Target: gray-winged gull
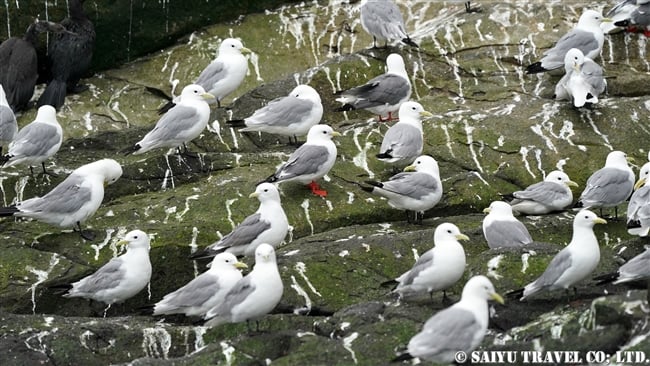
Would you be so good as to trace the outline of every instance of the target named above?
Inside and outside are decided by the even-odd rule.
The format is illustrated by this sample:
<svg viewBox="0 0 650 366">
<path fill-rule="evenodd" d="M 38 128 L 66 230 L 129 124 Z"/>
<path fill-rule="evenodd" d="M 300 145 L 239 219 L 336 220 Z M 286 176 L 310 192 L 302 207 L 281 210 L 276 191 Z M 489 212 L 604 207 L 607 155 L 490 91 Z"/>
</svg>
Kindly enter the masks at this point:
<svg viewBox="0 0 650 366">
<path fill-rule="evenodd" d="M 434 247 L 421 255 L 411 269 L 397 278 L 398 285 L 393 291 L 402 296 L 420 292 L 427 292 L 432 295 L 436 291 L 444 291 L 454 285 L 462 276 L 465 270 L 466 262 L 465 250 L 458 240 L 470 240 L 467 236 L 461 233 L 456 225 L 449 223 L 444 223 L 437 226 L 434 235 Z M 446 298 L 446 293 L 442 295 Z"/>
<path fill-rule="evenodd" d="M 307 134 L 310 128 L 320 122 L 323 114 L 323 108 L 319 94 L 315 89 L 305 84 L 296 86 L 287 96 L 275 99 L 271 101 L 265 106 L 255 111 L 254 114 L 242 120 L 233 120 L 226 122 L 233 127 L 244 127 L 239 130 L 245 132 L 256 131 L 273 134 L 288 136 L 291 143 L 291 136 L 296 137 L 297 143 L 297 136 L 303 136 Z"/>
<path fill-rule="evenodd" d="M 82 166 L 76 169 L 63 181 L 42 197 L 34 197 L 8 207 L 0 208 L 0 216 L 13 216 L 30 218 L 64 228 L 72 227 L 78 229 L 83 239 L 93 240 L 93 235 L 89 232 L 82 230 L 81 225 L 94 214 L 101 205 L 104 195 L 104 187 L 113 183 L 119 179 L 122 174 L 122 169 L 119 163 L 111 159 L 103 159 Z"/>
<path fill-rule="evenodd" d="M 402 361 L 417 357 L 417 358 L 438 363 L 450 363 L 454 361 L 457 353 L 463 351 L 467 356 L 480 345 L 487 331 L 489 316 L 488 300 L 493 300 L 503 305 L 504 300 L 495 290 L 493 285 L 487 277 L 480 275 L 469 279 L 463 288 L 461 300 L 453 305 L 437 313 L 426 321 L 421 331 L 410 339 L 406 352 L 397 357 L 392 361 Z"/>
<path fill-rule="evenodd" d="M 303 184 L 306 184 L 313 194 L 323 197 L 327 196 L 327 192 L 320 187 L 316 181 L 326 175 L 333 166 L 336 160 L 337 150 L 336 146 L 332 140 L 333 137 L 340 136 L 338 132 L 334 131 L 330 126 L 321 124 L 311 127 L 308 133 L 306 142 L 291 154 L 288 160 L 277 169 L 275 173 L 267 178 L 265 182 L 278 183 L 296 181 Z"/>
<path fill-rule="evenodd" d="M 633 171 L 628 165 L 628 160 L 626 154 L 620 151 L 614 151 L 609 153 L 606 159 L 605 166 L 592 174 L 588 179 L 581 195 L 574 207 L 579 208 L 592 208 L 615 207 L 615 216 L 617 216 L 617 206 L 626 201 L 632 192 L 635 182 L 635 176 Z"/>
<path fill-rule="evenodd" d="M 650 37 L 650 0 L 637 0 L 636 3 L 637 7 L 630 14 L 628 18 L 615 22 L 614 25 L 618 27 L 626 27 L 628 31 L 633 32 L 642 31 L 646 37 Z"/>
<path fill-rule="evenodd" d="M 595 277 L 594 280 L 598 281 L 596 285 L 600 285 L 608 283 L 612 283 L 617 284 L 640 280 L 646 280 L 650 279 L 650 247 L 646 247 L 644 251 L 631 259 L 621 266 L 617 271 Z"/>
<path fill-rule="evenodd" d="M 631 235 L 648 236 L 650 229 L 650 185 L 649 185 L 650 162 L 643 165 L 639 173 L 639 179 L 635 185 L 635 190 L 630 199 L 627 209 L 627 227 L 628 231 Z"/>
<path fill-rule="evenodd" d="M 53 156 L 60 148 L 63 138 L 63 132 L 61 127 L 56 118 L 56 111 L 54 107 L 47 105 L 39 107 L 35 120 L 19 130 L 14 139 L 9 145 L 7 153 L 0 159 L 0 163 L 7 167 L 17 165 L 28 165 L 33 176 L 33 167 L 31 166 L 41 164 L 44 174 L 48 174 L 45 168 L 45 161 Z"/>
<path fill-rule="evenodd" d="M 421 104 L 413 101 L 407 101 L 402 104 L 399 109 L 399 121 L 388 129 L 383 138 L 380 149 L 380 153 L 375 156 L 382 161 L 402 167 L 411 163 L 422 154 L 424 143 L 422 120 L 434 116 L 429 112 L 425 111 Z"/>
<path fill-rule="evenodd" d="M 234 323 L 252 320 L 257 320 L 272 311 L 281 300 L 283 293 L 283 284 L 278 269 L 274 248 L 267 244 L 260 244 L 255 251 L 255 264 L 253 270 L 246 276 L 237 282 L 224 297 L 223 301 L 207 312 L 204 318 L 208 320 L 204 326 L 212 327 L 227 323 Z"/>
<path fill-rule="evenodd" d="M 224 252 L 216 255 L 211 264 L 210 269 L 196 277 L 179 289 L 164 296 L 162 300 L 151 306 L 154 315 L 177 314 L 181 313 L 187 316 L 203 316 L 212 308 L 222 301 L 225 296 L 228 292 L 242 277 L 240 269 L 247 268 L 246 264 L 239 262 L 233 254 Z"/>
<path fill-rule="evenodd" d="M 564 67 L 565 54 L 572 48 L 578 48 L 587 58 L 594 59 L 599 56 L 603 46 L 604 40 L 604 33 L 600 26 L 603 21 L 612 21 L 603 17 L 601 13 L 594 10 L 585 10 L 580 17 L 577 26 L 560 38 L 552 48 L 544 52 L 544 55 L 541 60 L 526 67 L 526 73 L 530 74 L 548 71 Z"/>
<path fill-rule="evenodd" d="M 110 306 L 115 303 L 120 303 L 134 296 L 147 286 L 151 278 L 152 268 L 149 256 L 150 244 L 150 238 L 146 233 L 140 230 L 132 230 L 117 245 L 127 245 L 126 253 L 111 260 L 92 274 L 68 285 L 52 286 L 56 288 L 64 288 L 69 289 L 63 297 L 80 297 L 102 302 Z"/>
<path fill-rule="evenodd" d="M 521 248 L 533 242 L 533 241 L 525 225 L 515 218 L 513 215 L 511 206 L 507 203 L 502 201 L 493 201 L 488 208 L 484 209 L 484 213 L 488 213 L 483 220 L 482 225 L 484 237 L 487 241 L 489 247 L 493 249 L 505 247 L 506 248 Z"/>
<path fill-rule="evenodd" d="M 556 170 L 549 173 L 543 181 L 528 186 L 525 190 L 513 192 L 512 195 L 514 198 L 510 203 L 514 212 L 526 215 L 540 215 L 563 210 L 573 203 L 573 195 L 570 186 L 578 187 L 578 184 L 570 180 L 569 176 L 564 172 Z"/>
<path fill-rule="evenodd" d="M 192 84 L 185 87 L 180 96 L 180 101 L 162 116 L 151 131 L 146 134 L 143 138 L 127 151 L 127 153 L 140 154 L 144 153 L 153 149 L 166 147 L 171 148 L 183 146 L 188 142 L 198 137 L 206 127 L 208 123 L 210 115 L 210 107 L 206 101 L 215 97 L 205 92 L 204 88 L 196 84 Z"/>
<path fill-rule="evenodd" d="M 598 96 L 605 91 L 607 84 L 603 74 L 602 67 L 589 58 L 584 56 L 582 52 L 577 48 L 573 48 L 565 54 L 565 74 L 557 83 L 555 89 L 555 98 L 559 100 L 572 100 L 575 107 L 583 107 L 586 103 L 593 104 L 598 103 Z"/>
<path fill-rule="evenodd" d="M 282 207 L 279 192 L 276 186 L 270 183 L 261 183 L 249 197 L 258 199 L 260 203 L 258 210 L 253 214 L 249 216 L 242 222 L 231 232 L 218 241 L 206 247 L 203 251 L 192 254 L 190 258 L 200 258 L 212 256 L 221 251 L 225 251 L 238 256 L 240 255 L 253 256 L 258 245 L 265 243 L 270 245 L 276 247 L 283 241 L 288 231 L 288 221 L 285 213 Z"/>
<path fill-rule="evenodd" d="M 0 85 L 0 154 L 2 151 L 3 147 L 7 146 L 14 138 L 18 130 L 18 127 L 15 115 L 7 100 L 5 92 L 2 85 Z"/>
<path fill-rule="evenodd" d="M 606 224 L 605 220 L 588 210 L 581 210 L 576 215 L 573 222 L 573 232 L 571 242 L 557 254 L 553 258 L 541 276 L 521 289 L 510 292 L 508 295 L 519 297 L 523 300 L 537 294 L 558 289 L 568 289 L 590 275 L 598 265 L 600 258 L 600 251 L 597 239 L 593 231 L 594 224 Z"/>
<path fill-rule="evenodd" d="M 360 8 L 360 18 L 363 29 L 369 34 L 373 36 L 373 46 L 377 48 L 377 41 L 383 41 L 387 44 L 388 41 L 397 40 L 414 47 L 419 47 L 416 43 L 412 41 L 406 31 L 402 14 L 398 6 L 391 0 L 365 0 Z"/>
<path fill-rule="evenodd" d="M 406 102 L 410 97 L 412 91 L 410 81 L 405 66 L 403 58 L 399 54 L 393 53 L 386 58 L 387 72 L 376 77 L 364 84 L 344 91 L 337 92 L 336 94 L 341 96 L 335 100 L 345 104 L 336 111 L 345 111 L 361 109 L 367 110 L 378 115 L 379 121 L 388 121 L 392 120 L 392 113 L 398 111 L 402 103 Z M 386 120 L 382 117 L 387 114 Z"/>
<path fill-rule="evenodd" d="M 363 190 L 386 198 L 390 206 L 399 210 L 405 210 L 407 214 L 407 221 L 411 221 L 409 211 L 415 212 L 414 222 L 421 224 L 424 212 L 435 206 L 441 199 L 443 191 L 438 164 L 435 159 L 426 155 L 417 158 L 413 164 L 405 168 L 405 171 L 392 176 L 389 180 L 384 182 L 372 181 L 365 181 L 371 186 L 360 186 Z"/>
</svg>

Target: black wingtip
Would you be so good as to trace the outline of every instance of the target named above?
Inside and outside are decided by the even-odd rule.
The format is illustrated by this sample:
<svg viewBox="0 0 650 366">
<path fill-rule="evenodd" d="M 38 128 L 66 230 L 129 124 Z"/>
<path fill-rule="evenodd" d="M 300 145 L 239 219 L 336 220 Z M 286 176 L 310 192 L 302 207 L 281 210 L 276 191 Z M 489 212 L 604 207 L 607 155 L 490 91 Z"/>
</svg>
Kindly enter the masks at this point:
<svg viewBox="0 0 650 366">
<path fill-rule="evenodd" d="M 1 207 L 0 210 L 0 217 L 2 217 L 13 216 L 14 214 L 15 213 L 19 211 L 15 205 L 13 205 L 11 206 L 5 207 Z"/>
<path fill-rule="evenodd" d="M 401 40 L 401 41 L 406 44 L 413 47 L 418 48 L 419 48 L 418 44 L 417 44 L 408 37 Z"/>
<path fill-rule="evenodd" d="M 510 298 L 514 298 L 519 299 L 523 296 L 524 290 L 524 288 L 519 288 L 521 289 L 514 290 L 507 293 L 506 292 L 506 297 Z"/>
<path fill-rule="evenodd" d="M 342 106 L 334 110 L 338 112 L 343 112 L 348 111 L 355 110 L 355 108 L 353 105 L 349 104 L 346 104 Z"/>
<path fill-rule="evenodd" d="M 230 120 L 226 121 L 226 124 L 230 126 L 228 127 L 233 127 L 237 128 L 242 127 L 246 127 L 245 120 L 241 119 L 237 119 L 239 120 Z"/>
<path fill-rule="evenodd" d="M 172 101 L 173 98 L 165 93 L 165 92 L 158 88 L 149 86 L 145 86 L 145 90 L 156 96 L 166 100 L 168 101 Z"/>
<path fill-rule="evenodd" d="M 372 181 L 368 180 L 363 182 L 373 187 L 383 188 L 383 183 L 376 181 Z"/>
<path fill-rule="evenodd" d="M 391 280 L 385 281 L 380 284 L 381 287 L 392 287 L 392 289 L 395 289 L 399 282 L 393 279 Z"/>
<path fill-rule="evenodd" d="M 122 150 L 122 152 L 124 155 L 128 155 L 132 154 L 141 149 L 141 146 L 138 144 L 136 144 L 131 147 Z"/>
<path fill-rule="evenodd" d="M 515 199 L 516 198 L 513 193 L 508 193 L 506 194 L 499 194 L 503 201 L 509 202 Z"/>
<path fill-rule="evenodd" d="M 584 206 L 583 202 L 580 200 L 579 200 L 574 204 L 573 208 L 583 208 Z"/>
<path fill-rule="evenodd" d="M 627 229 L 631 229 L 640 228 L 642 227 L 640 220 L 631 220 L 627 222 Z"/>
<path fill-rule="evenodd" d="M 615 26 L 622 27 L 626 27 L 630 25 L 631 24 L 629 19 L 625 19 L 625 20 L 618 21 L 614 23 Z"/>
<path fill-rule="evenodd" d="M 137 308 L 136 310 L 138 310 L 141 315 L 153 315 L 155 307 L 155 304 L 149 304 Z"/>
<path fill-rule="evenodd" d="M 371 186 L 367 186 L 360 184 L 357 185 L 364 191 L 367 192 L 372 193 L 374 189 L 375 188 Z"/>
<path fill-rule="evenodd" d="M 542 67 L 541 62 L 536 62 L 526 67 L 526 74 L 532 74 L 544 72 L 548 71 L 548 70 Z"/>
<path fill-rule="evenodd" d="M 219 251 L 213 251 L 209 249 L 205 249 L 201 250 L 197 250 L 196 252 L 192 253 L 188 256 L 189 259 L 194 260 L 208 259 L 214 257 L 217 253 L 218 255 Z"/>
<path fill-rule="evenodd" d="M 160 115 L 164 114 L 174 107 L 176 104 L 171 101 L 168 101 L 167 103 L 160 108 L 158 110 L 158 114 Z"/>
<path fill-rule="evenodd" d="M 386 151 L 386 152 L 376 154 L 376 157 L 379 159 L 390 159 L 394 157 L 390 154 L 390 151 Z"/>
<path fill-rule="evenodd" d="M 5 154 L 7 155 L 0 156 L 0 166 L 4 166 L 11 158 L 12 156 L 8 154 Z"/>
<path fill-rule="evenodd" d="M 609 273 L 602 275 L 594 277 L 593 280 L 596 281 L 595 285 L 604 285 L 612 282 L 618 279 L 619 277 L 619 272 L 617 271 L 615 272 Z"/>
<path fill-rule="evenodd" d="M 406 352 L 404 352 L 391 360 L 391 363 L 407 361 L 412 359 L 414 358 L 410 353 Z"/>
<path fill-rule="evenodd" d="M 63 295 L 69 292 L 69 290 L 73 288 L 73 285 L 69 283 L 65 283 L 63 284 L 49 285 L 48 288 L 54 290 L 54 293 L 58 295 Z"/>
</svg>

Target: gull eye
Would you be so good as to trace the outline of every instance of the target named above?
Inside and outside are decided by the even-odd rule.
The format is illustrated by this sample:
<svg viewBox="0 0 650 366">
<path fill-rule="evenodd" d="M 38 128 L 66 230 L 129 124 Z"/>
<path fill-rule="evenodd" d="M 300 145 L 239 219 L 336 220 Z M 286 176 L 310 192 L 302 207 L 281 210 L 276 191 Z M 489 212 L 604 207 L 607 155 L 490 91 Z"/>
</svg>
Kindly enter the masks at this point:
<svg viewBox="0 0 650 366">
<path fill-rule="evenodd" d="M 561 181 L 563 179 L 560 177 L 556 178 Z"/>
<path fill-rule="evenodd" d="M 453 232 L 450 230 L 450 229 L 446 231 L 451 234 Z"/>
<path fill-rule="evenodd" d="M 268 192 L 269 190 L 268 189 L 264 189 L 264 192 Z"/>
<path fill-rule="evenodd" d="M 138 239 L 138 236 L 136 235 L 132 238 L 137 239 Z"/>
</svg>

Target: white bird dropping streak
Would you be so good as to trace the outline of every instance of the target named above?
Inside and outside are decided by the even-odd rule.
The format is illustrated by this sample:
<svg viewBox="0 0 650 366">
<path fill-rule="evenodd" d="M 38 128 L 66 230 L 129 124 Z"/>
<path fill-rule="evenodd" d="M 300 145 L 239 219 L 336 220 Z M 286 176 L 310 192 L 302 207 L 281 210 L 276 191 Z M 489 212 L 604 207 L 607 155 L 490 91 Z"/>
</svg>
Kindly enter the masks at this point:
<svg viewBox="0 0 650 366">
<path fill-rule="evenodd" d="M 261 76 L 259 65 L 259 58 L 258 54 L 254 53 L 251 53 L 249 59 L 250 62 L 253 66 L 256 76 L 256 80 L 259 82 L 264 82 L 264 80 Z"/>
<path fill-rule="evenodd" d="M 16 195 L 12 201 L 12 205 L 23 201 L 23 197 L 25 188 L 29 180 L 29 176 L 23 176 L 16 181 L 15 186 L 15 191 Z"/>
<path fill-rule="evenodd" d="M 109 229 L 106 229 L 106 237 L 103 242 L 97 245 L 93 244 L 90 246 L 95 250 L 95 254 L 94 259 L 96 262 L 98 260 L 100 251 L 107 245 L 108 245 L 110 241 L 112 238 L 112 234 L 115 230 L 111 228 L 107 228 Z"/>
<path fill-rule="evenodd" d="M 305 281 L 309 288 L 312 292 L 320 297 L 322 297 L 322 296 L 316 289 L 310 281 L 306 275 L 306 267 L 305 263 L 301 262 L 298 262 L 294 267 L 295 269 L 303 279 Z"/>
<path fill-rule="evenodd" d="M 311 235 L 315 234 L 314 233 L 314 227 L 312 222 L 310 218 L 309 209 L 309 201 L 310 200 L 306 199 L 301 203 L 300 207 L 302 207 L 304 211 L 305 217 L 310 227 L 311 231 Z"/>
<path fill-rule="evenodd" d="M 361 168 L 368 173 L 369 180 L 370 179 L 374 178 L 375 174 L 368 168 L 367 153 L 368 150 L 373 144 L 367 141 L 362 149 L 359 139 L 359 135 L 363 132 L 364 128 L 362 127 L 358 127 L 353 129 L 353 140 L 355 144 L 359 151 L 359 153 L 353 157 L 353 161 L 354 165 Z"/>
<path fill-rule="evenodd" d="M 198 246 L 197 243 L 197 239 L 198 235 L 200 232 L 197 227 L 193 227 L 192 232 L 192 237 L 189 246 L 191 249 L 191 253 L 193 253 L 197 250 Z"/>
<path fill-rule="evenodd" d="M 147 357 L 167 359 L 172 342 L 171 335 L 162 327 L 158 326 L 156 327 L 143 329 L 143 336 L 142 349 Z"/>
<path fill-rule="evenodd" d="M 233 199 L 230 199 L 226 200 L 225 205 L 225 206 L 227 213 L 227 220 L 230 222 L 231 226 L 231 230 L 235 228 L 236 227 L 236 223 L 233 221 L 232 216 L 232 212 L 231 208 L 232 204 L 238 200 L 237 198 Z"/>
<path fill-rule="evenodd" d="M 195 353 L 201 350 L 206 347 L 203 337 L 204 335 L 207 331 L 208 327 L 202 326 L 198 326 L 191 328 L 194 332 L 195 336 L 194 345 L 195 350 L 191 353 Z"/>
<path fill-rule="evenodd" d="M 352 358 L 354 362 L 354 365 L 358 363 L 355 352 L 352 349 L 352 342 L 357 339 L 359 335 L 358 332 L 355 332 L 343 339 L 343 347 L 349 352 L 350 352 Z"/>
<path fill-rule="evenodd" d="M 521 156 L 522 156 L 522 161 L 526 169 L 531 176 L 536 179 L 537 178 L 535 174 L 531 171 L 530 165 L 527 158 L 529 151 L 530 151 L 528 147 L 521 146 L 519 151 Z"/>
<path fill-rule="evenodd" d="M 37 275 L 37 281 L 30 286 L 29 291 L 31 291 L 32 311 L 35 315 L 36 304 L 35 293 L 37 286 L 46 281 L 49 277 L 49 275 L 53 269 L 59 262 L 59 255 L 55 252 L 50 259 L 48 268 L 45 270 L 39 270 L 31 266 L 26 266 L 25 269 L 31 273 Z"/>
<path fill-rule="evenodd" d="M 235 352 L 235 348 L 230 345 L 227 342 L 223 341 L 220 344 L 222 350 L 222 354 L 223 354 L 226 361 L 226 365 L 228 366 L 232 365 L 233 357 L 233 353 Z"/>
<path fill-rule="evenodd" d="M 474 150 L 473 142 L 473 137 L 472 133 L 475 128 L 469 125 L 467 121 L 465 119 L 464 124 L 464 128 L 467 138 L 467 142 L 470 153 L 472 157 L 472 159 L 475 163 L 478 170 L 479 170 L 482 174 L 484 171 L 479 161 L 476 153 Z"/>
<path fill-rule="evenodd" d="M 190 208 L 189 201 L 193 200 L 197 200 L 199 199 L 199 195 L 191 195 L 193 196 L 188 196 L 185 200 L 185 207 L 183 211 L 179 213 L 176 214 L 176 218 L 178 221 L 182 221 L 183 216 L 188 212 L 189 212 Z"/>
<path fill-rule="evenodd" d="M 488 261 L 487 266 L 488 270 L 487 272 L 487 276 L 494 278 L 496 280 L 498 280 L 503 277 L 503 276 L 497 273 L 497 269 L 499 268 L 500 261 L 502 260 L 504 256 L 503 255 L 499 255 L 497 256 L 492 258 Z"/>
<path fill-rule="evenodd" d="M 531 250 L 521 255 L 522 266 L 521 271 L 522 273 L 526 273 L 527 270 L 529 266 L 529 262 L 528 261 L 530 256 L 532 256 L 536 254 L 536 252 Z"/>
<path fill-rule="evenodd" d="M 311 309 L 312 305 L 312 301 L 307 293 L 297 282 L 295 276 L 291 275 L 291 280 L 292 282 L 291 287 L 296 291 L 299 296 L 303 298 L 305 302 L 305 306 L 302 308 L 295 308 L 293 312 L 294 314 L 298 315 L 306 312 L 307 314 Z"/>
</svg>

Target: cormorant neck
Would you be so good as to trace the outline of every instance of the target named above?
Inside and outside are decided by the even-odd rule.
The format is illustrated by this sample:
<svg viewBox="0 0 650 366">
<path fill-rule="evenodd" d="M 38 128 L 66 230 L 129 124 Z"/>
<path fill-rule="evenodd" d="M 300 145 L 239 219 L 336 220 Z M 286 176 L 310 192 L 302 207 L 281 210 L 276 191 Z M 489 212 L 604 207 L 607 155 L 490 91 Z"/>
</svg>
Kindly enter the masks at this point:
<svg viewBox="0 0 650 366">
<path fill-rule="evenodd" d="M 37 23 L 33 22 L 27 29 L 23 37 L 24 40 L 32 44 L 32 45 L 36 45 L 37 40 L 39 32 L 37 29 Z"/>
<path fill-rule="evenodd" d="M 83 4 L 82 0 L 69 0 L 69 8 L 70 18 L 73 19 L 87 19 L 87 17 L 83 9 Z"/>
</svg>

